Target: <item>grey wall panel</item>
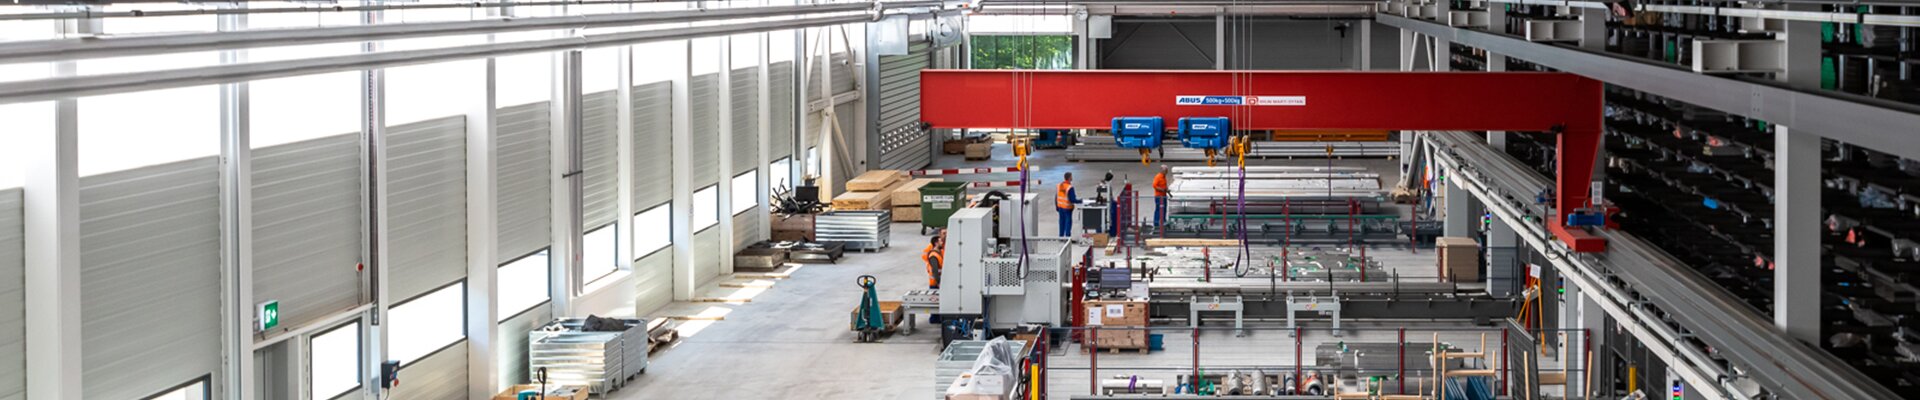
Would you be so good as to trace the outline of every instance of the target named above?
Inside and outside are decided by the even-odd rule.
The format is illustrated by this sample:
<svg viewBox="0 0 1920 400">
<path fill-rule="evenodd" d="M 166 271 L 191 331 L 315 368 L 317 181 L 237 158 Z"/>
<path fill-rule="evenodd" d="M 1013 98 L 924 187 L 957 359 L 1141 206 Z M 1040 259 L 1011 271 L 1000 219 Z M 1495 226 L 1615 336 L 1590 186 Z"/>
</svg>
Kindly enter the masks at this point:
<svg viewBox="0 0 1920 400">
<path fill-rule="evenodd" d="M 546 247 L 550 241 L 551 199 L 550 187 L 552 180 L 550 161 L 551 104 L 547 102 L 529 104 L 498 109 L 496 116 L 496 205 L 498 249 L 496 264 L 508 262 Z"/>
<path fill-rule="evenodd" d="M 695 266 L 694 270 L 696 283 L 703 286 L 715 280 L 721 274 L 721 257 L 731 257 L 720 249 L 721 239 L 720 234 L 721 230 L 717 226 L 699 232 L 694 235 Z"/>
<path fill-rule="evenodd" d="M 283 326 L 297 326 L 359 305 L 363 298 L 361 273 L 354 267 L 361 262 L 362 236 L 362 203 L 359 134 L 343 134 L 253 150 L 254 294 L 256 300 L 279 300 Z"/>
<path fill-rule="evenodd" d="M 758 214 L 763 212 L 756 206 L 755 208 L 732 217 L 735 225 L 732 241 L 734 248 L 739 249 L 762 240 L 766 240 L 769 235 L 769 230 L 760 226 Z"/>
<path fill-rule="evenodd" d="M 920 71 L 930 67 L 932 61 L 930 44 L 918 39 L 910 47 L 908 55 L 880 57 L 880 67 L 878 104 L 879 114 L 878 118 L 880 169 L 918 169 L 927 166 L 932 159 L 929 135 L 920 123 Z"/>
<path fill-rule="evenodd" d="M 1214 69 L 1215 31 L 1214 20 L 1210 17 L 1202 20 L 1128 21 L 1114 21 L 1113 26 L 1113 38 L 1098 41 L 1100 60 L 1095 65 L 1103 69 Z"/>
<path fill-rule="evenodd" d="M 496 329 L 498 349 L 497 355 L 500 375 L 505 380 L 512 383 L 531 382 L 528 367 L 528 333 L 545 323 L 552 320 L 551 303 L 543 303 L 499 323 Z"/>
<path fill-rule="evenodd" d="M 731 71 L 732 130 L 731 135 L 731 165 L 729 177 L 758 167 L 760 127 L 758 117 L 759 81 L 757 68 L 744 68 Z"/>
<path fill-rule="evenodd" d="M 0 189 L 0 400 L 24 400 L 25 381 L 24 349 L 24 237 L 22 188 Z"/>
<path fill-rule="evenodd" d="M 1398 29 L 1387 25 L 1375 22 L 1368 22 L 1371 26 L 1371 42 L 1368 46 L 1372 55 L 1371 64 L 1372 70 L 1390 70 L 1397 71 L 1399 67 Z"/>
<path fill-rule="evenodd" d="M 1354 43 L 1358 38 L 1357 28 L 1350 26 L 1344 34 L 1335 28 L 1348 21 L 1328 20 L 1258 20 L 1251 23 L 1250 28 L 1236 32 L 1234 26 L 1229 27 L 1227 69 L 1298 70 L 1351 69 L 1355 64 Z M 1114 22 L 1114 39 L 1099 40 L 1099 67 L 1103 69 L 1215 69 L 1215 20 L 1210 17 L 1149 20 L 1137 19 Z M 1384 31 L 1376 30 L 1376 37 Z"/>
<path fill-rule="evenodd" d="M 771 119 L 772 126 L 768 160 L 774 160 L 793 155 L 795 125 L 794 116 L 796 111 L 794 98 L 795 90 L 794 73 L 791 69 L 793 66 L 792 62 L 783 61 L 772 64 L 769 72 Z"/>
<path fill-rule="evenodd" d="M 448 347 L 404 366 L 399 374 L 402 383 L 390 395 L 392 399 L 427 400 L 455 400 L 467 398 L 467 347 L 469 342 L 464 339 Z"/>
<path fill-rule="evenodd" d="M 674 249 L 670 246 L 647 255 L 634 262 L 632 270 L 637 284 L 635 311 L 637 315 L 649 315 L 654 311 L 671 303 L 673 294 L 673 273 Z"/>
<path fill-rule="evenodd" d="M 843 93 L 853 90 L 856 86 L 853 69 L 848 53 L 835 53 L 830 59 L 833 80 L 831 88 L 834 94 Z M 817 100 L 823 98 L 823 94 L 819 90 L 819 79 L 824 79 L 820 73 L 819 63 L 808 56 L 802 60 L 810 64 L 803 65 L 809 72 L 811 78 L 808 89 L 809 99 Z"/>
<path fill-rule="evenodd" d="M 690 118 L 690 154 L 685 155 L 690 158 L 689 170 L 691 187 L 700 188 L 717 183 L 722 176 L 718 162 L 718 95 L 718 74 L 707 74 L 693 77 L 689 82 Z"/>
<path fill-rule="evenodd" d="M 220 296 L 221 258 L 218 162 L 213 156 L 80 178 L 79 196 L 81 285 L 83 398 L 91 399 L 141 399 L 216 371 L 220 365 Z"/>
<path fill-rule="evenodd" d="M 617 138 L 616 113 L 618 109 L 616 90 L 585 94 L 583 98 L 582 151 L 583 191 L 582 216 L 585 229 L 589 230 L 615 221 L 617 214 Z"/>
<path fill-rule="evenodd" d="M 465 120 L 464 116 L 452 116 L 387 128 L 389 150 L 388 231 L 391 251 L 390 294 L 393 299 L 408 299 L 465 277 L 467 260 L 466 231 Z"/>
<path fill-rule="evenodd" d="M 635 86 L 631 91 L 633 111 L 634 181 L 634 208 L 638 213 L 671 200 L 672 157 L 671 138 L 672 113 L 671 106 L 672 96 L 670 80 Z"/>
<path fill-rule="evenodd" d="M 1342 27 L 1342 23 L 1372 23 L 1368 21 L 1300 20 L 1296 21 L 1259 21 L 1253 24 L 1247 37 L 1229 41 L 1229 69 L 1247 65 L 1259 70 L 1348 70 L 1357 67 L 1357 43 L 1359 35 L 1357 26 Z"/>
</svg>

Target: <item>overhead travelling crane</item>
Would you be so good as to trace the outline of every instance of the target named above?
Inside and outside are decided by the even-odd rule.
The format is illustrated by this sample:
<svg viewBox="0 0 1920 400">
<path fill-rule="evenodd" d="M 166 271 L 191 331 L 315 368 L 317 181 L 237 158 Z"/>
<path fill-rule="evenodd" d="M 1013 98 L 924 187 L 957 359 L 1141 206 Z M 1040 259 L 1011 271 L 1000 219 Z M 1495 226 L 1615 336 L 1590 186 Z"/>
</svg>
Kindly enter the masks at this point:
<svg viewBox="0 0 1920 400">
<path fill-rule="evenodd" d="M 1602 139 L 1603 85 L 1599 81 L 1564 73 L 1197 71 L 1133 70 L 924 70 L 921 74 L 921 116 L 932 128 L 1107 129 L 1116 116 L 1160 117 L 1164 120 L 1230 115 L 1237 130 L 1387 130 L 1420 131 L 1473 130 L 1543 132 L 1557 135 L 1557 180 L 1554 187 L 1555 219 L 1549 226 L 1554 236 L 1575 252 L 1605 252 L 1606 240 L 1577 226 L 1568 226 L 1568 217 L 1591 206 L 1591 184 Z"/>
</svg>

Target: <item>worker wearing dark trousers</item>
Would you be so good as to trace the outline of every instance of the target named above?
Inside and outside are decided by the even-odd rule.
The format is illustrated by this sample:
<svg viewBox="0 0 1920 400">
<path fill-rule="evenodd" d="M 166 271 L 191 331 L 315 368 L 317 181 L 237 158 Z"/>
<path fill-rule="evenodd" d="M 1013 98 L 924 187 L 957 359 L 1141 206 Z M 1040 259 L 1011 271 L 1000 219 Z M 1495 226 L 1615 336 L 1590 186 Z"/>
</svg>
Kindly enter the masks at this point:
<svg viewBox="0 0 1920 400">
<path fill-rule="evenodd" d="M 1155 196 L 1154 203 L 1155 201 L 1154 224 L 1156 227 L 1164 225 L 1166 222 L 1165 216 L 1170 192 L 1167 177 L 1169 170 L 1169 166 L 1163 165 L 1160 171 L 1155 177 L 1152 184 Z"/>
<path fill-rule="evenodd" d="M 930 244 L 923 252 L 922 258 L 926 266 L 928 274 L 928 283 L 930 289 L 938 289 L 940 286 L 940 281 L 942 273 L 944 257 L 943 253 L 944 249 L 944 238 L 945 234 L 943 230 L 930 239 Z"/>
<path fill-rule="evenodd" d="M 1071 183 L 1073 175 L 1068 172 L 1057 187 L 1056 206 L 1059 216 L 1059 231 L 1061 237 L 1072 237 L 1072 224 L 1074 207 L 1079 201 L 1076 196 Z"/>
</svg>

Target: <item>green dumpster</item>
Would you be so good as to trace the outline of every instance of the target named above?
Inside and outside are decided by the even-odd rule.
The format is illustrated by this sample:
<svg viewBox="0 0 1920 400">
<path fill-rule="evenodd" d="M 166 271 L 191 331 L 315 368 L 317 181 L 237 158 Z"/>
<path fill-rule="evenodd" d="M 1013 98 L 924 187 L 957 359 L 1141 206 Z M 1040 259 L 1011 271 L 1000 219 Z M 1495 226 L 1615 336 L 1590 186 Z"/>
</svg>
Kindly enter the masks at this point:
<svg viewBox="0 0 1920 400">
<path fill-rule="evenodd" d="M 964 194 L 967 182 L 931 182 L 920 188 L 922 221 L 922 234 L 928 234 L 930 228 L 945 228 L 951 215 L 964 206 Z"/>
</svg>

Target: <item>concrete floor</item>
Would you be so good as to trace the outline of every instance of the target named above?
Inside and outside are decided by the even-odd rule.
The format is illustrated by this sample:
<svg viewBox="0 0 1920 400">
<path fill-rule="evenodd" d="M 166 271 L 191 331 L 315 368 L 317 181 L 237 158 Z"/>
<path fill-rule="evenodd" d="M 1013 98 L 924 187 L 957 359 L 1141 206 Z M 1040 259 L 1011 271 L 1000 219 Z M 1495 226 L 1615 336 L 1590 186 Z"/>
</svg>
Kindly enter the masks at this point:
<svg viewBox="0 0 1920 400">
<path fill-rule="evenodd" d="M 850 253 L 836 265 L 805 265 L 767 288 L 733 288 L 710 286 L 699 291 L 704 298 L 751 298 L 750 302 L 720 303 L 675 303 L 645 315 L 690 315 L 723 316 L 723 321 L 683 321 L 681 341 L 656 354 L 646 374 L 609 397 L 615 399 L 761 399 L 784 398 L 890 399 L 930 399 L 937 332 L 923 322 L 914 335 L 894 335 L 878 343 L 855 343 L 848 329 L 848 313 L 857 303 L 860 292 L 854 282 L 861 275 L 875 275 L 881 299 L 896 299 L 908 290 L 924 287 L 925 275 L 919 254 L 926 240 L 912 223 L 893 228 L 892 247 L 875 253 Z M 1268 368 L 1292 367 L 1294 340 L 1283 331 L 1259 331 L 1240 339 L 1226 332 L 1205 332 L 1202 337 L 1202 363 Z M 1122 162 L 1080 163 L 1064 161 L 1064 150 L 1045 150 L 1033 158 L 1036 178 L 1045 182 L 1041 201 L 1050 202 L 1052 188 L 1066 171 L 1075 172 L 1077 185 L 1086 197 L 1101 174 L 1109 170 L 1143 188 L 1158 167 Z M 1164 375 L 1169 381 L 1180 367 L 1192 365 L 1190 333 L 1168 339 L 1168 351 L 1145 354 L 1100 355 L 1101 375 L 1128 373 Z M 1334 338 L 1323 329 L 1304 335 L 1306 352 L 1324 340 L 1392 340 L 1399 327 L 1410 326 L 1409 340 L 1429 340 L 1417 329 L 1456 329 L 1463 324 L 1423 322 L 1419 323 L 1347 324 L 1364 330 L 1352 330 L 1343 338 Z M 1075 348 L 1057 349 L 1056 369 L 1049 387 L 1057 394 L 1087 393 L 1089 359 Z M 1004 145 L 998 145 L 992 162 L 967 162 L 951 155 L 936 160 L 934 168 L 1013 165 Z M 1393 160 L 1341 160 L 1335 164 L 1373 167 L 1391 185 L 1397 176 Z M 1479 346 L 1477 333 L 1449 332 L 1441 340 L 1473 348 Z M 1264 165 L 1326 165 L 1324 160 L 1260 162 Z M 996 174 L 967 180 L 1016 180 L 1017 174 Z M 1041 227 L 1054 227 L 1055 213 L 1041 212 Z M 1120 367 L 1141 369 L 1121 372 Z"/>
</svg>

